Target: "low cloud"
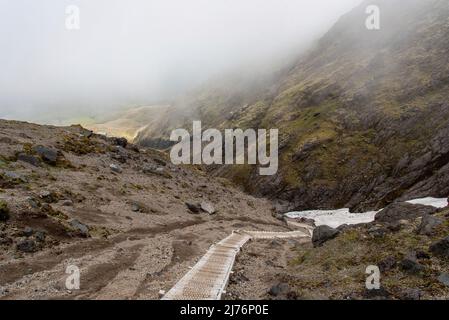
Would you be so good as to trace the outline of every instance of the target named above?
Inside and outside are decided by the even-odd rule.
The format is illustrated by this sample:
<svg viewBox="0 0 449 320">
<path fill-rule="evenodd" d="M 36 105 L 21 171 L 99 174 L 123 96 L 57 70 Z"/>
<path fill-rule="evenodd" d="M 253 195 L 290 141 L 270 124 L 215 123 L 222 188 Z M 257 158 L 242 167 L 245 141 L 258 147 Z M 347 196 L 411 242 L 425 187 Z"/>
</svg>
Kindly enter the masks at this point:
<svg viewBox="0 0 449 320">
<path fill-rule="evenodd" d="M 0 0 L 0 117 L 47 122 L 55 122 L 70 118 L 86 116 L 98 116 L 121 107 L 150 104 L 170 99 L 193 88 L 213 76 L 242 66 L 255 68 L 276 62 L 285 57 L 299 53 L 300 49 L 322 34 L 343 14 L 358 4 L 360 0 L 235 0 L 48 0 L 44 1 L 26 0 Z M 66 8 L 69 4 L 80 8 L 80 30 L 66 30 Z"/>
</svg>

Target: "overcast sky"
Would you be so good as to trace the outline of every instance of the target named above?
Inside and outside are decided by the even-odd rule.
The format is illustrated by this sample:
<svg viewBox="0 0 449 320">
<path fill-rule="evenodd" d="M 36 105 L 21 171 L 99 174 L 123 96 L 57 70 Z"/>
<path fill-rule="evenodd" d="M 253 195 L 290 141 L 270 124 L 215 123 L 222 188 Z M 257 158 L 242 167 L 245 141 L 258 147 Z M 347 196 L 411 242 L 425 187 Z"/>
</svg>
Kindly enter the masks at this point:
<svg viewBox="0 0 449 320">
<path fill-rule="evenodd" d="M 72 0 L 0 0 L 0 117 L 30 120 L 49 119 L 61 119 L 78 115 L 93 115 L 118 107 L 133 105 L 146 105 L 158 100 L 171 98 L 222 72 L 244 65 L 265 64 L 289 53 L 293 53 L 303 45 L 322 34 L 343 14 L 358 4 L 359 0 Z M 66 30 L 67 5 L 77 5 L 80 10 L 80 30 Z"/>
</svg>

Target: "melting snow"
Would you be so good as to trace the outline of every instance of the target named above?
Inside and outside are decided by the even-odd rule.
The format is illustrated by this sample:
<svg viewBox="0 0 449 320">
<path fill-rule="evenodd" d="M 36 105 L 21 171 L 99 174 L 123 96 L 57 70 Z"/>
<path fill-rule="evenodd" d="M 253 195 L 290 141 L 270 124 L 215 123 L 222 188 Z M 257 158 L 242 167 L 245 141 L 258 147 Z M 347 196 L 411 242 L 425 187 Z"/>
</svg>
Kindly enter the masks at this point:
<svg viewBox="0 0 449 320">
<path fill-rule="evenodd" d="M 368 223 L 374 221 L 375 216 L 378 211 L 375 211 L 363 213 L 350 213 L 350 209 L 344 208 L 346 209 L 332 210 L 316 210 L 296 212 L 291 212 L 286 214 L 287 217 L 292 218 L 305 218 L 314 220 L 317 226 L 326 225 L 335 228 L 345 224 L 351 225 L 363 223 Z"/>
<path fill-rule="evenodd" d="M 448 199 L 446 198 L 435 198 L 430 197 L 426 198 L 418 199 L 408 201 L 406 202 L 413 204 L 420 204 L 424 205 L 433 206 L 437 208 L 444 208 L 448 206 Z"/>
<path fill-rule="evenodd" d="M 314 220 L 317 226 L 326 225 L 335 228 L 345 224 L 350 225 L 365 223 L 369 223 L 375 220 L 375 215 L 380 211 L 373 211 L 362 213 L 350 213 L 350 209 L 344 208 L 345 209 L 331 210 L 315 210 L 295 212 L 290 212 L 286 214 L 287 217 L 295 219 L 302 218 L 310 219 Z M 446 198 L 441 199 L 433 198 L 421 198 L 423 199 L 418 199 L 407 201 L 407 203 L 428 205 L 440 208 L 448 207 L 448 199 Z"/>
</svg>

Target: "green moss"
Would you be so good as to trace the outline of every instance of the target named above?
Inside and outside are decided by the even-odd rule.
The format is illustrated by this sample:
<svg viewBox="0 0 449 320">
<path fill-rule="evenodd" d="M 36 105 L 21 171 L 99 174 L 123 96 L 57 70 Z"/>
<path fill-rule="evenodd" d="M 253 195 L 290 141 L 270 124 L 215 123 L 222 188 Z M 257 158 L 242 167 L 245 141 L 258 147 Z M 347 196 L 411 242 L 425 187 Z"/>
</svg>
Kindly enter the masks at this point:
<svg viewBox="0 0 449 320">
<path fill-rule="evenodd" d="M 98 143 L 92 140 L 87 137 L 76 137 L 72 135 L 68 135 L 63 137 L 62 150 L 73 153 L 80 156 L 93 153 L 105 153 L 106 151 L 105 146 Z"/>
</svg>

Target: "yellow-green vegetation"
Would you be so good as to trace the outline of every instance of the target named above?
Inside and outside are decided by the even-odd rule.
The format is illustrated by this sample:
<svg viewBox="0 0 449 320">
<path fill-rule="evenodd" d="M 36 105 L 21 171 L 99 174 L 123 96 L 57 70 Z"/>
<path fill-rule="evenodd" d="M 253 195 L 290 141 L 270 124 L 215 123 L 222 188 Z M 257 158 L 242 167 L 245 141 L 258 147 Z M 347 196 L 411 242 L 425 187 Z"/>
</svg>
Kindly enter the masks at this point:
<svg viewBox="0 0 449 320">
<path fill-rule="evenodd" d="M 2 156 L 0 154 L 0 168 L 3 169 L 7 168 L 8 167 L 8 163 L 9 161 Z"/>
<path fill-rule="evenodd" d="M 86 137 L 77 137 L 73 135 L 67 135 L 63 137 L 63 143 L 61 149 L 67 152 L 70 152 L 80 156 L 92 153 L 105 153 L 106 151 L 105 146 L 97 142 Z"/>
<path fill-rule="evenodd" d="M 441 272 L 449 271 L 449 261 L 432 256 L 429 252 L 429 246 L 436 241 L 446 237 L 449 232 L 449 220 L 446 218 L 444 223 L 437 228 L 432 236 L 418 235 L 415 231 L 420 222 L 420 219 L 403 226 L 401 230 L 396 232 L 385 232 L 384 236 L 378 237 L 370 235 L 367 226 L 355 227 L 342 232 L 338 237 L 325 243 L 322 247 L 300 246 L 297 250 L 297 257 L 290 262 L 290 268 L 297 275 L 291 283 L 302 297 L 320 295 L 334 299 L 341 299 L 352 293 L 357 293 L 359 297 L 365 289 L 366 268 L 371 265 L 378 266 L 387 259 L 394 259 L 397 265 L 389 270 L 381 271 L 381 285 L 396 298 L 401 298 L 402 291 L 406 289 L 418 289 L 422 291 L 424 299 L 449 297 L 449 288 L 438 282 L 437 278 Z M 428 253 L 430 258 L 419 261 L 424 267 L 423 271 L 415 274 L 411 274 L 401 270 L 399 263 L 409 252 L 420 252 Z M 449 211 L 436 214 L 440 217 L 444 217 Z"/>
<path fill-rule="evenodd" d="M 68 216 L 64 213 L 58 210 L 52 209 L 54 208 L 50 205 L 45 205 L 44 207 L 43 205 L 42 211 L 48 215 L 49 216 L 59 220 L 68 220 Z"/>
<path fill-rule="evenodd" d="M 97 238 L 108 238 L 108 237 L 117 233 L 119 231 L 99 226 L 92 226 L 90 227 L 89 228 L 89 233 L 92 237 Z"/>
</svg>

